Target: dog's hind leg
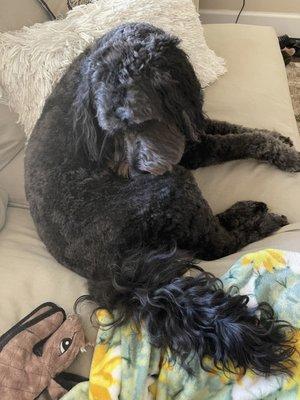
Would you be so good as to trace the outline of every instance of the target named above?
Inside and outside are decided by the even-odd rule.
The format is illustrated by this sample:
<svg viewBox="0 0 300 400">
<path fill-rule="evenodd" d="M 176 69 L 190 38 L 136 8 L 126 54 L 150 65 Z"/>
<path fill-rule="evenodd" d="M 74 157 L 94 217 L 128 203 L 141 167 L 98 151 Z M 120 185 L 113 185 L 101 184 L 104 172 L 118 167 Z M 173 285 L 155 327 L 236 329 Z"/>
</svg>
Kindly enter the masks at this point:
<svg viewBox="0 0 300 400">
<path fill-rule="evenodd" d="M 267 205 L 262 202 L 254 201 L 248 200 L 250 201 L 240 201 L 236 203 L 228 209 L 221 213 L 217 214 L 217 217 L 222 226 L 226 229 L 230 231 L 240 228 L 243 225 L 248 223 L 250 219 L 254 221 L 263 217 L 267 213 L 268 209 Z"/>
<path fill-rule="evenodd" d="M 197 276 L 183 276 L 192 266 L 189 261 L 192 255 L 204 259 L 211 259 L 221 257 L 233 252 L 251 241 L 264 236 L 279 227 L 282 222 L 279 216 L 273 216 L 261 207 L 253 207 L 253 214 L 259 213 L 259 217 L 254 221 L 253 215 L 248 215 L 249 222 L 230 230 L 221 225 L 218 215 L 214 216 L 208 204 L 203 197 L 191 173 L 182 167 L 176 167 L 172 172 L 159 176 L 143 174 L 129 181 L 124 193 L 115 200 L 127 207 L 114 207 L 114 215 L 117 209 L 123 213 L 115 221 L 126 221 L 121 229 L 117 244 L 121 255 L 117 262 L 109 263 L 107 269 L 102 269 L 103 257 L 99 257 L 101 266 L 99 278 L 89 280 L 89 288 L 92 298 L 98 302 L 99 306 L 110 311 L 117 310 L 118 318 L 113 325 L 125 323 L 131 319 L 135 324 L 144 326 L 148 330 L 150 343 L 162 349 L 169 349 L 174 357 L 178 357 L 182 365 L 189 367 L 188 362 L 193 356 L 197 357 L 202 367 L 207 356 L 211 356 L 216 364 L 225 370 L 234 366 L 267 374 L 286 371 L 287 361 L 293 352 L 292 346 L 288 346 L 287 325 L 275 320 L 271 307 L 266 315 L 262 308 L 247 308 L 248 297 L 225 292 L 215 278 L 201 270 Z M 240 210 L 230 210 L 231 216 L 241 214 Z M 126 240 L 124 250 L 120 246 L 120 240 Z M 108 253 L 115 253 L 116 246 L 112 246 Z M 143 238 L 143 246 L 139 246 L 139 237 Z M 178 251 L 168 249 L 173 248 L 176 241 Z"/>
<path fill-rule="evenodd" d="M 277 230 L 281 227 L 285 226 L 288 222 L 285 216 L 270 213 L 266 210 L 260 209 L 258 207 L 257 211 L 253 212 L 251 216 L 248 211 L 245 216 L 236 211 L 235 218 L 231 209 L 222 213 L 220 219 L 217 215 L 213 220 L 210 221 L 207 233 L 204 241 L 202 237 L 197 250 L 195 245 L 195 254 L 205 260 L 210 260 L 219 258 L 235 252 L 247 245 L 251 243 L 259 240 L 269 235 Z M 229 218 L 228 224 L 224 223 L 226 212 L 234 219 L 234 223 Z M 249 218 L 245 217 L 248 213 Z"/>
<path fill-rule="evenodd" d="M 117 324 L 125 323 L 131 319 L 138 325 L 142 325 L 148 330 L 150 342 L 156 347 L 170 350 L 173 356 L 177 357 L 183 366 L 189 367 L 188 361 L 195 355 L 204 368 L 207 356 L 212 357 L 216 364 L 225 370 L 236 366 L 265 374 L 286 372 L 293 349 L 292 345 L 288 345 L 289 335 L 289 325 L 276 320 L 270 306 L 264 314 L 265 306 L 247 307 L 248 297 L 225 292 L 212 276 L 200 270 L 198 276 L 183 276 L 192 266 L 188 261 L 190 254 L 206 260 L 221 257 L 234 252 L 241 247 L 270 233 L 283 224 L 279 216 L 273 216 L 259 206 L 253 206 L 253 215 L 260 214 L 255 223 L 253 216 L 248 214 L 249 219 L 253 224 L 238 226 L 231 230 L 225 228 L 220 222 L 218 216 L 214 216 L 209 206 L 202 196 L 190 172 L 178 167 L 175 172 L 155 177 L 148 175 L 137 177 L 133 184 L 140 180 L 139 185 L 131 185 L 127 201 L 128 207 L 139 205 L 137 218 L 124 225 L 124 232 L 133 234 L 128 242 L 137 243 L 141 227 L 147 230 L 154 241 L 143 247 L 124 252 L 118 262 L 111 265 L 107 274 L 101 269 L 98 279 L 90 279 L 89 288 L 92 298 L 98 302 L 99 306 L 110 311 L 117 310 Z M 167 245 L 177 242 L 178 253 L 169 250 Z M 241 214 L 240 210 L 229 210 L 231 216 Z M 99 257 L 102 265 L 104 257 Z M 148 237 L 146 230 L 143 236 Z M 225 221 L 226 211 L 223 215 Z"/>
<path fill-rule="evenodd" d="M 283 142 L 278 138 L 257 129 L 252 132 L 238 133 L 229 133 L 225 135 L 220 134 L 210 135 L 209 134 L 201 135 L 198 142 L 189 142 L 186 146 L 185 152 L 180 163 L 185 167 L 189 169 L 195 169 L 202 166 L 206 166 L 216 164 L 227 161 L 239 159 L 255 159 L 266 162 L 275 166 L 282 170 L 292 172 L 300 172 L 300 153 L 293 148 Z"/>
<path fill-rule="evenodd" d="M 286 217 L 268 212 L 267 206 L 263 203 L 255 202 L 239 202 L 221 214 L 214 216 L 210 206 L 203 197 L 195 181 L 188 171 L 178 168 L 173 176 L 172 185 L 172 201 L 168 201 L 166 208 L 160 213 L 155 212 L 151 217 L 151 235 L 155 238 L 157 243 L 166 242 L 173 240 L 177 243 L 179 248 L 189 250 L 198 257 L 206 260 L 219 258 L 235 252 L 250 243 L 262 239 L 288 223 Z M 165 178 L 162 183 L 166 187 L 169 178 Z M 156 192 L 159 196 L 159 191 L 157 187 Z"/>
</svg>

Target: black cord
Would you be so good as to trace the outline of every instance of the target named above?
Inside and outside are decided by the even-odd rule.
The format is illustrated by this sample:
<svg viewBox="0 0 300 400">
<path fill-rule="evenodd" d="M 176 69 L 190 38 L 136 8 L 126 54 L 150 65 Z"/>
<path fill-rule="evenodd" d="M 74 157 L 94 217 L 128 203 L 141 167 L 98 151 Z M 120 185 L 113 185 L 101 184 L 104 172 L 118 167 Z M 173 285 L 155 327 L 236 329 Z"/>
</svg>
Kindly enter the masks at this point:
<svg viewBox="0 0 300 400">
<path fill-rule="evenodd" d="M 40 4 L 46 11 L 50 16 L 53 21 L 54 19 L 55 21 L 56 17 L 48 6 L 44 0 L 37 0 Z"/>
<path fill-rule="evenodd" d="M 237 24 L 239 20 L 241 14 L 245 6 L 246 0 L 243 0 L 243 4 L 236 19 L 235 23 Z"/>
<path fill-rule="evenodd" d="M 72 8 L 72 4 L 71 6 L 70 0 L 67 0 L 67 5 L 69 10 L 73 9 Z"/>
</svg>

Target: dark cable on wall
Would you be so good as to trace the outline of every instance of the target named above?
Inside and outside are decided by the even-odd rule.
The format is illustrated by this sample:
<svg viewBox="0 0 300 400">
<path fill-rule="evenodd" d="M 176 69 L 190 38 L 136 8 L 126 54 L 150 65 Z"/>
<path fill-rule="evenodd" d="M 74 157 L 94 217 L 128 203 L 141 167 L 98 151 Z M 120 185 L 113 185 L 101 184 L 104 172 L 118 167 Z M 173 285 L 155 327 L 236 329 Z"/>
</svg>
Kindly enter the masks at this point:
<svg viewBox="0 0 300 400">
<path fill-rule="evenodd" d="M 44 0 L 37 0 L 40 4 L 45 10 L 48 13 L 52 20 L 55 20 L 56 18 L 56 17 L 50 9 Z"/>
<path fill-rule="evenodd" d="M 243 0 L 243 3 L 238 15 L 235 22 L 237 24 L 239 20 L 241 14 L 245 6 L 246 0 Z"/>
</svg>

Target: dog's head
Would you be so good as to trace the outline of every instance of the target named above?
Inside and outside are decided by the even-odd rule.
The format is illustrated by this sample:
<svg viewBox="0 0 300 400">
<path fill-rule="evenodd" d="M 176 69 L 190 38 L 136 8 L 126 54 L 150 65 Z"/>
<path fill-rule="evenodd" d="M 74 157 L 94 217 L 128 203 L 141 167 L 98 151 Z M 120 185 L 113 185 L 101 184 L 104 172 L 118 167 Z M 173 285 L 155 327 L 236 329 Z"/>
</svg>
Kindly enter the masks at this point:
<svg viewBox="0 0 300 400">
<path fill-rule="evenodd" d="M 120 26 L 97 41 L 83 60 L 80 80 L 74 104 L 76 128 L 88 151 L 90 157 L 97 162 L 103 155 L 103 148 L 110 149 L 108 158 L 112 158 L 115 147 L 114 142 L 123 142 L 125 155 L 130 168 L 136 171 L 162 174 L 180 162 L 186 140 L 196 140 L 203 120 L 201 87 L 186 54 L 178 46 L 180 40 L 146 23 L 133 23 Z"/>
</svg>

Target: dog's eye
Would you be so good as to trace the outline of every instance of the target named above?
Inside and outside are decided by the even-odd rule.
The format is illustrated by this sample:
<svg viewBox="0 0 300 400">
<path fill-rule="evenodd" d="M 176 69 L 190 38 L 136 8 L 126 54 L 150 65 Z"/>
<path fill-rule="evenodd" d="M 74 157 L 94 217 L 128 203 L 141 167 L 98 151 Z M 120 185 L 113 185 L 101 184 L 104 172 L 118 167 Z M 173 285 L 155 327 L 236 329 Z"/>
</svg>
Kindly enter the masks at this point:
<svg viewBox="0 0 300 400">
<path fill-rule="evenodd" d="M 61 354 L 62 354 L 68 350 L 72 343 L 72 339 L 70 338 L 65 338 L 61 341 L 60 346 L 60 350 Z"/>
</svg>

